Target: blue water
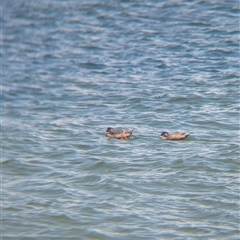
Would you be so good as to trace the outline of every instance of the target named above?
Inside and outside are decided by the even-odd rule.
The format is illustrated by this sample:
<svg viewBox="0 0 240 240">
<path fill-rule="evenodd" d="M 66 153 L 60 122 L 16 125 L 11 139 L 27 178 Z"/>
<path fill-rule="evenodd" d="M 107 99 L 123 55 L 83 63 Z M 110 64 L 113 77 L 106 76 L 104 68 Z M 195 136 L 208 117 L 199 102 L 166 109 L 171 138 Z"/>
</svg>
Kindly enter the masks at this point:
<svg viewBox="0 0 240 240">
<path fill-rule="evenodd" d="M 206 1 L 202 0 L 182 1 L 128 1 L 72 0 L 68 1 L 50 0 L 41 1 L 3 0 L 1 4 L 2 47 L 1 56 L 2 77 L 1 102 L 2 115 L 1 168 L 2 189 L 1 194 L 1 239 L 145 239 L 240 239 L 239 185 L 240 181 L 239 166 L 239 1 Z M 106 128 L 111 126 L 117 129 L 134 129 L 133 139 L 125 140 L 105 139 Z M 162 131 L 182 131 L 192 133 L 184 141 L 164 141 L 159 137 Z"/>
</svg>

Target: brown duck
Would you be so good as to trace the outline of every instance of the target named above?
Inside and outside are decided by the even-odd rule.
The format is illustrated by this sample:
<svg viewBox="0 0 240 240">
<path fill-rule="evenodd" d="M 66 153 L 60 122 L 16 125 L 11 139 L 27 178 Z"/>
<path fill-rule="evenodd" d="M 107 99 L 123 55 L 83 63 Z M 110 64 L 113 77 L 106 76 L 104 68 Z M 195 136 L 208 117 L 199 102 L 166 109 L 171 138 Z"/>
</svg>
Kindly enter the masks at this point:
<svg viewBox="0 0 240 240">
<path fill-rule="evenodd" d="M 107 132 L 106 137 L 110 138 L 121 139 L 126 139 L 130 138 L 134 130 L 135 129 L 128 131 L 121 131 L 115 132 L 113 128 L 109 127 L 108 127 L 106 131 Z"/>
<path fill-rule="evenodd" d="M 188 133 L 174 133 L 170 134 L 167 132 L 163 132 L 162 131 L 161 136 L 163 140 L 181 140 L 187 138 L 190 134 L 191 133 L 186 134 Z"/>
</svg>

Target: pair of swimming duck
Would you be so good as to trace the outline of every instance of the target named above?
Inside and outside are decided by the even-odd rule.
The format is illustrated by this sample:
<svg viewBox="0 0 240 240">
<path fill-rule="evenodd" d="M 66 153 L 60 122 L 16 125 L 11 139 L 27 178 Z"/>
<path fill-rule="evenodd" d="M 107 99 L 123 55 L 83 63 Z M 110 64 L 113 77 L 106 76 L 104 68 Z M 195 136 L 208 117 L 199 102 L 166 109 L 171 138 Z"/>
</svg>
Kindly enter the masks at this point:
<svg viewBox="0 0 240 240">
<path fill-rule="evenodd" d="M 134 130 L 135 129 L 128 131 L 124 130 L 122 131 L 115 132 L 113 128 L 112 127 L 108 127 L 106 131 L 107 132 L 106 137 L 110 138 L 121 139 L 127 139 L 131 137 Z M 169 134 L 168 132 L 162 132 L 161 135 L 162 139 L 165 140 L 181 140 L 186 138 L 191 134 L 189 133 L 173 133 Z"/>
</svg>

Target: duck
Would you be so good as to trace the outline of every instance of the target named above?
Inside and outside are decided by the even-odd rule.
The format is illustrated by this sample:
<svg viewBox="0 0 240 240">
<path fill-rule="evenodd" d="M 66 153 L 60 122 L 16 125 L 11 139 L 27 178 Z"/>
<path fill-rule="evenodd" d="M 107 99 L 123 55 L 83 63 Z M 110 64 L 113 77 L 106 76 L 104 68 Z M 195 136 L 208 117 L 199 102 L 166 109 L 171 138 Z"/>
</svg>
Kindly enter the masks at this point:
<svg viewBox="0 0 240 240">
<path fill-rule="evenodd" d="M 122 131 L 115 132 L 113 128 L 112 127 L 108 127 L 106 131 L 107 132 L 106 137 L 110 138 L 121 139 L 127 139 L 131 137 L 134 130 L 135 129 L 133 129 L 129 131 L 124 130 Z"/>
<path fill-rule="evenodd" d="M 162 132 L 161 135 L 162 139 L 165 140 L 182 140 L 186 138 L 191 134 L 189 133 L 177 133 L 179 132 L 169 134 L 168 132 Z"/>
</svg>

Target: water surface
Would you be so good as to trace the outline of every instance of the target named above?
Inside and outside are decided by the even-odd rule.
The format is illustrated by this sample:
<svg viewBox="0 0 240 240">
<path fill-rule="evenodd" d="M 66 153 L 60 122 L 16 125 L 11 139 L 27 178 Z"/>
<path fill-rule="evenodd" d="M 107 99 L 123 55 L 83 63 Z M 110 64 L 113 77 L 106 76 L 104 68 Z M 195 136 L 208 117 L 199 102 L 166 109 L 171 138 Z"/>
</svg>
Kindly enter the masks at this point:
<svg viewBox="0 0 240 240">
<path fill-rule="evenodd" d="M 2 239 L 187 239 L 239 239 L 239 25 L 239 3 L 235 1 L 156 1 L 152 0 L 142 1 L 56 1 L 42 1 L 4 0 L 2 4 L 2 83 L 2 194 Z M 105 129 L 110 126 L 119 129 L 134 129 L 134 137 L 127 141 L 105 139 Z M 185 141 L 172 142 L 160 140 L 161 131 L 183 131 L 192 133 Z"/>
</svg>

